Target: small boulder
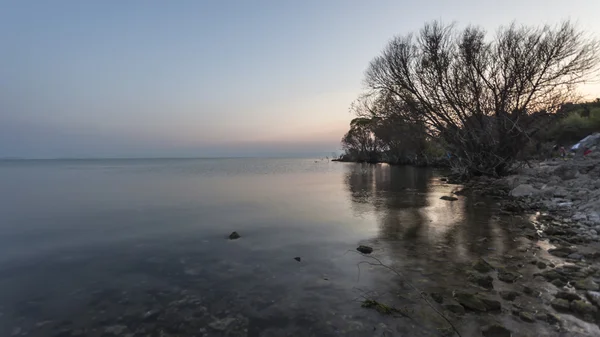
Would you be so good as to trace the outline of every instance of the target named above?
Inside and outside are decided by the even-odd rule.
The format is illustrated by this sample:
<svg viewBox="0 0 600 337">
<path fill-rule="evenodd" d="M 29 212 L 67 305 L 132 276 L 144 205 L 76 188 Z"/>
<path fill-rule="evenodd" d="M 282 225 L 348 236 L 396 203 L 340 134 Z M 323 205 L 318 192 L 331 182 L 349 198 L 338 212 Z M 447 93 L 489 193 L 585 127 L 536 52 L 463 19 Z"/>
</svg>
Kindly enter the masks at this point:
<svg viewBox="0 0 600 337">
<path fill-rule="evenodd" d="M 516 187 L 510 191 L 509 195 L 516 198 L 530 196 L 536 195 L 540 193 L 540 191 L 529 184 L 521 184 Z"/>
<path fill-rule="evenodd" d="M 505 327 L 499 324 L 494 324 L 492 325 L 486 326 L 482 328 L 481 332 L 482 332 L 483 337 L 512 337 L 513 335 L 511 331 Z"/>
<path fill-rule="evenodd" d="M 568 301 L 580 300 L 581 298 L 578 294 L 571 292 L 563 291 L 559 291 L 555 296 L 555 297 L 560 299 L 564 299 Z"/>
<path fill-rule="evenodd" d="M 583 279 L 575 281 L 573 285 L 575 289 L 581 290 L 596 291 L 600 290 L 600 286 L 590 278 L 585 278 L 587 279 Z"/>
<path fill-rule="evenodd" d="M 597 313 L 598 309 L 591 304 L 583 300 L 576 300 L 571 303 L 570 307 L 572 311 L 583 315 L 588 314 L 593 314 Z"/>
<path fill-rule="evenodd" d="M 546 263 L 542 261 L 538 261 L 536 264 L 536 266 L 540 269 L 545 269 L 547 267 Z"/>
<path fill-rule="evenodd" d="M 546 280 L 551 281 L 558 279 L 561 279 L 562 277 L 557 271 L 553 270 L 547 270 L 543 272 L 540 275 L 544 277 Z"/>
<path fill-rule="evenodd" d="M 570 302 L 564 299 L 560 299 L 554 298 L 556 299 L 552 300 L 551 305 L 555 310 L 560 311 L 568 311 L 570 308 Z"/>
<path fill-rule="evenodd" d="M 498 279 L 501 281 L 508 283 L 513 283 L 518 279 L 520 278 L 520 275 L 516 273 L 503 269 L 499 269 L 498 272 Z"/>
<path fill-rule="evenodd" d="M 464 307 L 470 310 L 484 312 L 488 310 L 484 302 L 474 294 L 464 292 L 456 291 L 454 294 L 454 298 Z"/>
<path fill-rule="evenodd" d="M 498 301 L 490 298 L 484 297 L 480 297 L 481 301 L 484 303 L 487 310 L 488 311 L 492 311 L 501 310 L 501 303 Z"/>
<path fill-rule="evenodd" d="M 443 303 L 443 298 L 442 294 L 436 292 L 432 292 L 430 295 L 433 300 L 438 303 Z"/>
<path fill-rule="evenodd" d="M 521 311 L 520 313 L 519 311 L 519 316 L 523 321 L 528 322 L 530 323 L 535 322 L 535 318 L 533 314 L 525 311 Z"/>
<path fill-rule="evenodd" d="M 361 245 L 355 249 L 361 253 L 365 254 L 369 254 L 373 252 L 373 248 L 369 246 Z"/>
<path fill-rule="evenodd" d="M 229 239 L 231 240 L 235 240 L 241 238 L 241 236 L 235 231 L 234 231 L 229 235 Z"/>
<path fill-rule="evenodd" d="M 473 264 L 473 269 L 474 269 L 479 272 L 483 273 L 487 273 L 493 271 L 494 269 L 494 267 L 485 260 L 486 259 L 480 258 Z"/>
<path fill-rule="evenodd" d="M 586 294 L 586 296 L 591 303 L 599 307 L 600 307 L 600 292 L 592 291 L 587 291 Z"/>
<path fill-rule="evenodd" d="M 301 257 L 294 257 L 294 260 L 298 261 L 296 262 L 301 262 Z"/>
<path fill-rule="evenodd" d="M 492 276 L 488 275 L 482 275 L 475 272 L 473 272 L 468 275 L 468 280 L 478 285 L 487 289 L 493 289 L 493 280 Z"/>
<path fill-rule="evenodd" d="M 564 287 L 566 284 L 565 282 L 559 279 L 555 279 L 550 283 L 559 288 L 560 288 Z"/>
<path fill-rule="evenodd" d="M 580 260 L 584 258 L 583 257 L 581 254 L 577 253 L 572 253 L 567 256 L 568 259 L 576 260 Z"/>
<path fill-rule="evenodd" d="M 519 295 L 519 293 L 515 291 L 500 291 L 499 294 L 502 299 L 509 301 L 514 301 Z"/>
<path fill-rule="evenodd" d="M 464 307 L 459 304 L 453 303 L 447 303 L 442 306 L 445 310 L 461 315 L 465 313 L 465 311 Z"/>
<path fill-rule="evenodd" d="M 439 199 L 449 201 L 454 201 L 458 200 L 458 198 L 450 196 L 443 196 Z"/>
</svg>

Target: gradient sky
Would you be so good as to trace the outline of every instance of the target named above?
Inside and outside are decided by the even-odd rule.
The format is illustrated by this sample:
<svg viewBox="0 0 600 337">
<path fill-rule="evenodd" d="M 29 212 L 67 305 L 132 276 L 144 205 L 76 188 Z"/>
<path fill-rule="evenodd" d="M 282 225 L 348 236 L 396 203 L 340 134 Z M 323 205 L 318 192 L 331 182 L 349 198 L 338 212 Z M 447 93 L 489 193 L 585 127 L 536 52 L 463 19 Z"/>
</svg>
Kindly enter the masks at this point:
<svg viewBox="0 0 600 337">
<path fill-rule="evenodd" d="M 580 27 L 600 37 L 600 0 L 456 1 L 376 1 L 326 0 L 220 1 L 148 0 L 56 1 L 0 0 L 0 157 L 11 157 L 238 156 L 325 154 L 336 150 L 351 118 L 348 107 L 361 91 L 364 70 L 392 36 L 418 30 L 425 22 L 437 19 L 462 25 L 477 24 L 493 32 L 499 26 L 514 21 L 536 25 L 570 19 L 578 23 Z M 600 97 L 600 85 L 592 85 L 583 89 L 590 97 Z"/>
</svg>

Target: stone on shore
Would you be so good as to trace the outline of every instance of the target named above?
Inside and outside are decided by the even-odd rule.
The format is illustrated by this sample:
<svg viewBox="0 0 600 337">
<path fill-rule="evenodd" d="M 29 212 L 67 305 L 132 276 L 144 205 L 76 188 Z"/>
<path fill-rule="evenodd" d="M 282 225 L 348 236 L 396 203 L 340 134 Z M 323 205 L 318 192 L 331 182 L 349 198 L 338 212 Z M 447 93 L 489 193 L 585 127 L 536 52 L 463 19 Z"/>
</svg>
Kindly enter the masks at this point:
<svg viewBox="0 0 600 337">
<path fill-rule="evenodd" d="M 509 301 L 514 301 L 519 295 L 519 293 L 515 291 L 500 291 L 499 294 L 502 299 Z"/>
<path fill-rule="evenodd" d="M 454 201 L 458 200 L 458 198 L 450 196 L 443 196 L 439 199 L 449 201 Z"/>
<path fill-rule="evenodd" d="M 493 271 L 494 269 L 494 267 L 484 259 L 483 258 L 479 258 L 473 265 L 473 269 L 474 269 L 479 272 L 483 273 L 487 273 Z"/>
<path fill-rule="evenodd" d="M 468 280 L 484 288 L 489 289 L 493 289 L 493 280 L 492 276 L 488 275 L 482 275 L 475 272 L 471 272 L 468 276 Z"/>
<path fill-rule="evenodd" d="M 555 296 L 555 297 L 560 299 L 564 299 L 568 301 L 580 300 L 581 298 L 578 294 L 571 292 L 563 291 L 559 291 Z"/>
<path fill-rule="evenodd" d="M 454 294 L 454 298 L 464 307 L 471 310 L 476 311 L 483 312 L 487 311 L 486 305 L 480 298 L 473 294 L 464 292 L 456 291 Z"/>
<path fill-rule="evenodd" d="M 551 305 L 555 310 L 560 311 L 568 311 L 570 308 L 570 304 L 568 300 L 555 298 L 556 299 L 552 300 Z"/>
<path fill-rule="evenodd" d="M 369 246 L 362 245 L 358 245 L 360 246 L 355 249 L 361 253 L 365 254 L 369 254 L 373 252 L 373 248 Z"/>
<path fill-rule="evenodd" d="M 486 337 L 512 337 L 513 335 L 511 331 L 505 327 L 501 325 L 497 324 L 487 326 L 483 327 L 481 331 L 483 336 Z"/>
<path fill-rule="evenodd" d="M 574 282 L 573 287 L 580 290 L 596 291 L 600 290 L 600 286 L 590 278 L 585 278 L 587 279 L 582 279 Z"/>
</svg>

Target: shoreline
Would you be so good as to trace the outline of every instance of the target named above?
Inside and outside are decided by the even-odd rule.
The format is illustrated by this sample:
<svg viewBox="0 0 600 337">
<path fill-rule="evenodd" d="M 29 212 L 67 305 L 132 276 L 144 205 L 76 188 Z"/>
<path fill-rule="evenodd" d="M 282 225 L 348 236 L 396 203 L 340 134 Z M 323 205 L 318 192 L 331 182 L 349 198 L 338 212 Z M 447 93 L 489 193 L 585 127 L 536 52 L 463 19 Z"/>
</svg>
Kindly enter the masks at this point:
<svg viewBox="0 0 600 337">
<path fill-rule="evenodd" d="M 600 218 L 598 214 L 600 202 L 600 157 L 564 161 L 542 161 L 511 176 L 498 179 L 479 177 L 467 183 L 459 195 L 490 196 L 498 200 L 502 215 L 525 218 L 524 225 L 513 229 L 516 238 L 524 241 L 526 245 L 518 250 L 505 265 L 490 263 L 482 259 L 474 264 L 469 278 L 480 285 L 493 282 L 488 273 L 493 272 L 500 283 L 512 285 L 512 290 L 499 291 L 498 295 L 512 305 L 506 313 L 526 322 L 545 322 L 553 326 L 555 332 L 583 336 L 600 334 L 600 238 Z M 514 300 L 523 296 L 531 298 L 527 305 Z"/>
</svg>

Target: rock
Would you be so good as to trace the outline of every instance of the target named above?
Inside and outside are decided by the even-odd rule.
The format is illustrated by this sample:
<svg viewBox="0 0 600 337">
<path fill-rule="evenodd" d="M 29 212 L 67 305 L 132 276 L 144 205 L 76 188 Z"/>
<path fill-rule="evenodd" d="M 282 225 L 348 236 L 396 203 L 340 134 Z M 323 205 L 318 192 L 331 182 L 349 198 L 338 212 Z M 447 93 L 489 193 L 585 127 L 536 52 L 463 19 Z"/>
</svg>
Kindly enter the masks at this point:
<svg viewBox="0 0 600 337">
<path fill-rule="evenodd" d="M 439 199 L 449 201 L 454 201 L 458 200 L 458 198 L 450 196 L 443 196 Z"/>
<path fill-rule="evenodd" d="M 485 260 L 482 258 L 478 259 L 473 265 L 473 269 L 474 269 L 479 272 L 483 273 L 487 273 L 493 271 L 494 269 L 494 267 Z"/>
<path fill-rule="evenodd" d="M 555 310 L 560 311 L 568 311 L 570 308 L 570 302 L 564 299 L 556 299 L 552 300 L 551 305 Z"/>
<path fill-rule="evenodd" d="M 547 267 L 546 263 L 542 262 L 543 261 L 538 261 L 536 264 L 536 266 L 540 269 L 545 269 Z"/>
<path fill-rule="evenodd" d="M 358 251 L 364 254 L 369 254 L 373 252 L 373 248 L 369 246 L 361 245 L 358 248 L 357 246 L 357 251 Z"/>
<path fill-rule="evenodd" d="M 510 283 L 514 283 L 516 280 L 520 278 L 520 275 L 517 274 L 506 270 L 504 269 L 499 269 L 498 272 L 498 279 L 504 282 Z"/>
<path fill-rule="evenodd" d="M 295 260 L 299 262 L 301 262 L 301 257 L 294 257 L 294 261 Z"/>
<path fill-rule="evenodd" d="M 530 196 L 536 195 L 540 193 L 540 191 L 529 184 L 521 184 L 516 187 L 510 191 L 509 195 L 516 198 Z"/>
<path fill-rule="evenodd" d="M 483 275 L 476 273 L 470 273 L 468 276 L 468 280 L 480 286 L 488 289 L 492 289 L 493 287 L 493 278 L 489 275 Z"/>
<path fill-rule="evenodd" d="M 552 172 L 563 180 L 571 180 L 576 178 L 579 174 L 577 168 L 569 164 L 559 166 Z"/>
<path fill-rule="evenodd" d="M 523 321 L 533 323 L 531 322 L 535 322 L 535 318 L 533 314 L 528 312 L 522 311 L 520 313 L 519 311 L 519 316 Z"/>
<path fill-rule="evenodd" d="M 600 307 L 600 292 L 591 291 L 587 291 L 586 294 L 586 296 L 591 303 L 599 307 Z"/>
<path fill-rule="evenodd" d="M 147 312 L 146 312 L 143 317 L 143 320 L 147 322 L 153 321 L 157 321 L 156 320 L 160 314 L 160 311 L 158 310 L 152 310 Z"/>
<path fill-rule="evenodd" d="M 124 325 L 114 325 L 112 326 L 106 327 L 104 331 L 105 331 L 106 334 L 119 335 L 120 335 L 128 328 Z"/>
<path fill-rule="evenodd" d="M 229 239 L 231 240 L 235 240 L 240 238 L 241 236 L 235 231 L 233 232 L 229 235 Z"/>
<path fill-rule="evenodd" d="M 555 286 L 559 288 L 561 288 L 565 286 L 566 284 L 565 282 L 559 279 L 556 279 L 551 282 L 554 286 Z"/>
<path fill-rule="evenodd" d="M 592 314 L 597 313 L 598 309 L 591 304 L 583 300 L 576 300 L 572 302 L 570 306 L 571 310 L 577 313 L 585 315 L 586 314 Z"/>
<path fill-rule="evenodd" d="M 514 301 L 519 295 L 519 293 L 515 291 L 500 291 L 499 294 L 502 299 L 509 301 Z"/>
<path fill-rule="evenodd" d="M 442 294 L 434 292 L 433 291 L 430 295 L 435 302 L 439 303 L 443 303 L 443 298 Z"/>
<path fill-rule="evenodd" d="M 574 260 L 579 260 L 583 259 L 583 256 L 581 254 L 577 253 L 572 253 L 567 256 L 567 258 Z"/>
<path fill-rule="evenodd" d="M 580 300 L 582 298 L 577 294 L 572 292 L 560 291 L 555 296 L 555 298 L 564 299 L 568 301 Z"/>
<path fill-rule="evenodd" d="M 232 317 L 228 317 L 223 319 L 214 321 L 208 324 L 208 326 L 214 330 L 221 331 L 225 331 L 232 323 L 236 321 L 236 319 Z"/>
<path fill-rule="evenodd" d="M 559 257 L 566 257 L 571 254 L 576 252 L 578 250 L 575 248 L 569 247 L 563 246 L 565 247 L 560 247 L 552 249 L 549 249 L 548 252 L 553 255 Z"/>
<path fill-rule="evenodd" d="M 553 195 L 555 197 L 560 198 L 564 198 L 568 196 L 569 194 L 565 188 L 560 187 L 556 189 L 555 188 Z"/>
<path fill-rule="evenodd" d="M 511 337 L 513 336 L 511 331 L 503 326 L 498 324 L 494 324 L 492 325 L 486 326 L 482 328 L 481 332 L 482 332 L 483 337 Z"/>
<path fill-rule="evenodd" d="M 590 278 L 585 278 L 587 279 L 578 280 L 574 282 L 573 287 L 580 290 L 596 291 L 600 290 L 600 286 Z"/>
<path fill-rule="evenodd" d="M 454 294 L 454 298 L 464 307 L 470 310 L 484 312 L 488 310 L 484 302 L 475 295 L 469 293 L 456 291 Z"/>
<path fill-rule="evenodd" d="M 448 180 L 448 178 L 444 177 L 440 178 L 440 181 L 445 182 L 449 181 Z"/>
<path fill-rule="evenodd" d="M 487 311 L 492 311 L 501 310 L 501 304 L 499 301 L 485 297 L 480 297 L 481 301 L 485 304 Z"/>
<path fill-rule="evenodd" d="M 461 315 L 465 313 L 465 311 L 464 307 L 458 304 L 454 303 L 447 303 L 449 304 L 444 304 L 442 307 L 446 310 L 454 313 L 457 314 Z"/>
<path fill-rule="evenodd" d="M 540 275 L 544 277 L 546 280 L 551 281 L 558 279 L 561 279 L 562 277 L 557 271 L 553 270 L 547 270 L 543 272 Z"/>
<path fill-rule="evenodd" d="M 541 292 L 538 290 L 532 288 L 528 286 L 523 286 L 523 292 L 528 295 L 535 297 L 539 297 L 541 296 Z"/>
</svg>

